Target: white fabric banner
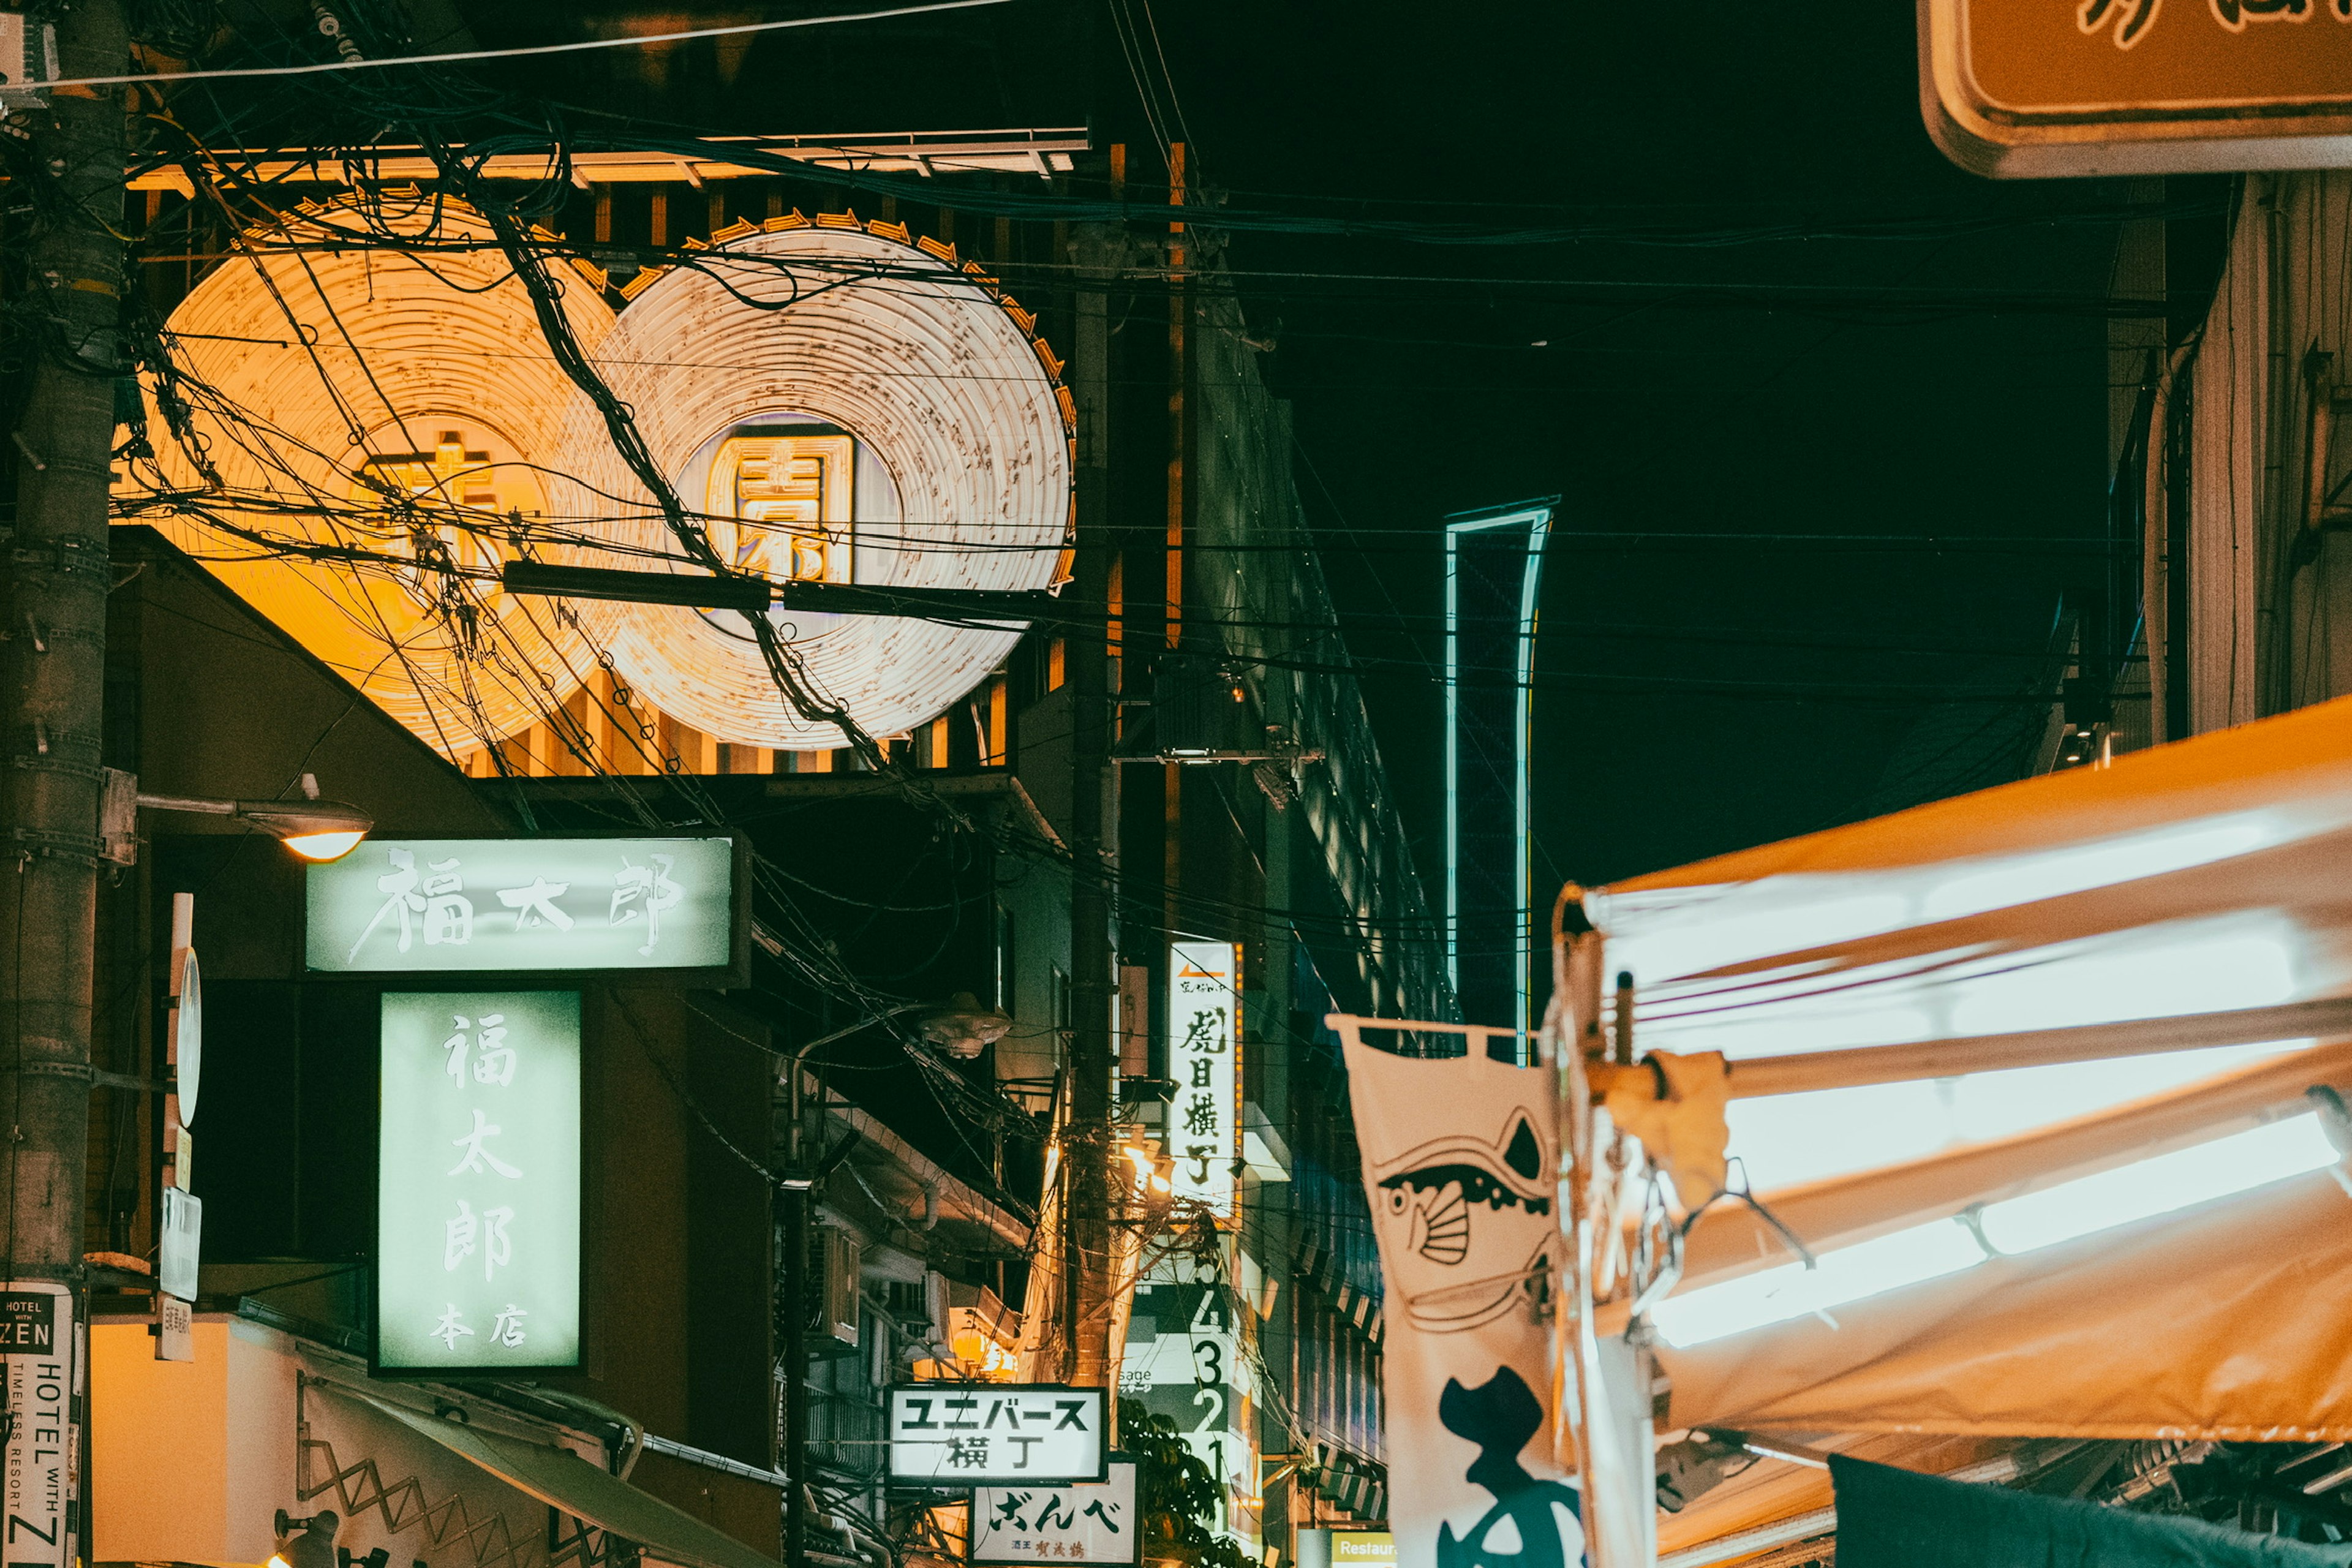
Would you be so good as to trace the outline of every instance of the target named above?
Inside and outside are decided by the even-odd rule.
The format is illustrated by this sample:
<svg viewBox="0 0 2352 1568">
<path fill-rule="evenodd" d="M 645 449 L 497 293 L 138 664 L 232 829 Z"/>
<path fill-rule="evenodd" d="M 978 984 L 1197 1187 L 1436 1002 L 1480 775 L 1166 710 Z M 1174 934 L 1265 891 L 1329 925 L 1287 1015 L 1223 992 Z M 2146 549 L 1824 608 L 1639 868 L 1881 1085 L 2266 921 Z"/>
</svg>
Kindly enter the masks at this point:
<svg viewBox="0 0 2352 1568">
<path fill-rule="evenodd" d="M 1476 1057 L 1403 1058 L 1344 1037 L 1365 1184 L 1386 1283 L 1384 1380 L 1391 1517 L 1400 1568 L 1566 1568 L 1581 1555 L 1577 1497 L 1551 1458 L 1553 1328 L 1549 1303 L 1565 1252 L 1559 1226 L 1555 1119 L 1548 1105 L 1550 1074 Z"/>
</svg>

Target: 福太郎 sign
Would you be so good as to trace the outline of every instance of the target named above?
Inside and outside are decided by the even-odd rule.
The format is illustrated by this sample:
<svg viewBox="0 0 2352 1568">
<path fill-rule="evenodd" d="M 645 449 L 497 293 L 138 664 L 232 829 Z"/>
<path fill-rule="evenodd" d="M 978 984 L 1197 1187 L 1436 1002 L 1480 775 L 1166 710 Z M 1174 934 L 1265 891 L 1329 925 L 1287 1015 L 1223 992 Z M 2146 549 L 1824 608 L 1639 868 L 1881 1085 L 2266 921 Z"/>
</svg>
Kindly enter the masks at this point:
<svg viewBox="0 0 2352 1568">
<path fill-rule="evenodd" d="M 386 993 L 382 1002 L 374 1363 L 378 1371 L 407 1373 L 510 1372 L 577 1366 L 580 1353 L 581 995 L 575 991 Z"/>
<path fill-rule="evenodd" d="M 730 835 L 656 838 L 466 838 L 369 841 L 345 858 L 307 868 L 306 965 L 313 973 L 470 973 L 516 975 L 614 972 L 664 972 L 677 977 L 722 980 L 743 967 L 746 924 L 738 842 Z"/>
</svg>

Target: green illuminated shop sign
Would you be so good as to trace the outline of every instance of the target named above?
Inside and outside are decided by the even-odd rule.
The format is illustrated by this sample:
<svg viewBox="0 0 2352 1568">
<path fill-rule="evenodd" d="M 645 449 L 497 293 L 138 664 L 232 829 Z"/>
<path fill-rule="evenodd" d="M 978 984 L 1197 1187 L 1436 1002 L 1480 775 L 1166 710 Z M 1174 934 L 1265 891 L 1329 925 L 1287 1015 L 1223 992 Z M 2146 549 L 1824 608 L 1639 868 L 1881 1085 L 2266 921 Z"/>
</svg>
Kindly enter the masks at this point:
<svg viewBox="0 0 2352 1568">
<path fill-rule="evenodd" d="M 607 972 L 659 972 L 664 978 L 720 984 L 744 969 L 744 884 L 736 840 L 713 837 L 369 840 L 342 860 L 309 866 L 306 929 L 307 966 L 319 973 L 464 973 L 513 975 Z"/>
<path fill-rule="evenodd" d="M 565 1368 L 580 1363 L 581 996 L 574 991 L 387 992 L 382 999 L 375 1362 L 379 1371 L 403 1373 Z"/>
</svg>

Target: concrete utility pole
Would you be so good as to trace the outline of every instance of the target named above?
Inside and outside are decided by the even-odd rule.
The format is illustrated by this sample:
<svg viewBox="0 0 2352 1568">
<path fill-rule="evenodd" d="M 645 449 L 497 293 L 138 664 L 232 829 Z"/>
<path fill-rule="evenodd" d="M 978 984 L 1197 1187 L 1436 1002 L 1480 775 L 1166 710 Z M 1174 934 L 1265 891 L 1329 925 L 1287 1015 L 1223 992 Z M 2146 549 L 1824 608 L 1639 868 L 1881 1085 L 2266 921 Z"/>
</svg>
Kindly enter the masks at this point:
<svg viewBox="0 0 2352 1568">
<path fill-rule="evenodd" d="M 1072 731 L 1072 807 L 1070 1117 L 1064 1138 L 1068 1378 L 1076 1386 L 1108 1386 L 1115 1285 L 1111 1155 L 1114 967 L 1110 893 L 1116 858 L 1107 838 L 1113 713 L 1107 632 L 1114 543 L 1108 523 L 1108 298 L 1102 284 L 1114 262 L 1117 241 L 1108 231 L 1088 225 L 1074 239 L 1080 270 L 1073 396 L 1077 409 L 1076 523 L 1072 623 L 1065 635 Z"/>
<path fill-rule="evenodd" d="M 0 768 L 14 888 L 0 893 L 0 998 L 13 1039 L 5 1048 L 7 1146 L 0 1168 L 6 1215 L 0 1278 L 67 1285 L 77 1324 L 86 1321 L 83 1225 L 89 1095 L 106 616 L 110 588 L 109 482 L 126 257 L 118 232 L 124 205 L 126 121 L 121 88 L 57 90 L 28 116 L 34 125 L 19 193 L 35 209 L 20 239 L 26 292 L 17 302 L 18 330 L 35 336 L 22 415 L 10 444 L 17 469 L 16 530 L 5 547 L 6 619 L 0 651 L 9 767 Z M 121 74 L 128 70 L 128 46 L 118 0 L 83 0 L 57 16 L 58 62 L 64 78 Z M 88 1453 L 86 1405 L 75 1401 L 70 1452 Z"/>
</svg>

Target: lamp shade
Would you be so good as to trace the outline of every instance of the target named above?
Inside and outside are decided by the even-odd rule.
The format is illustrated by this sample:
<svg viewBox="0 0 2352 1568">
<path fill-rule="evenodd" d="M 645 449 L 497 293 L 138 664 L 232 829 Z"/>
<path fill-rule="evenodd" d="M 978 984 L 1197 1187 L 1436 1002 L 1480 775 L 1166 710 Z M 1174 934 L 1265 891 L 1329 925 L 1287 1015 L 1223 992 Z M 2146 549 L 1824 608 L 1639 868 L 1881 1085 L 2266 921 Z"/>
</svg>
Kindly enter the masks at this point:
<svg viewBox="0 0 2352 1568">
<path fill-rule="evenodd" d="M 236 816 L 276 837 L 299 857 L 312 861 L 332 861 L 349 853 L 368 837 L 374 826 L 373 818 L 354 806 L 320 799 L 289 802 L 237 802 Z"/>
</svg>

